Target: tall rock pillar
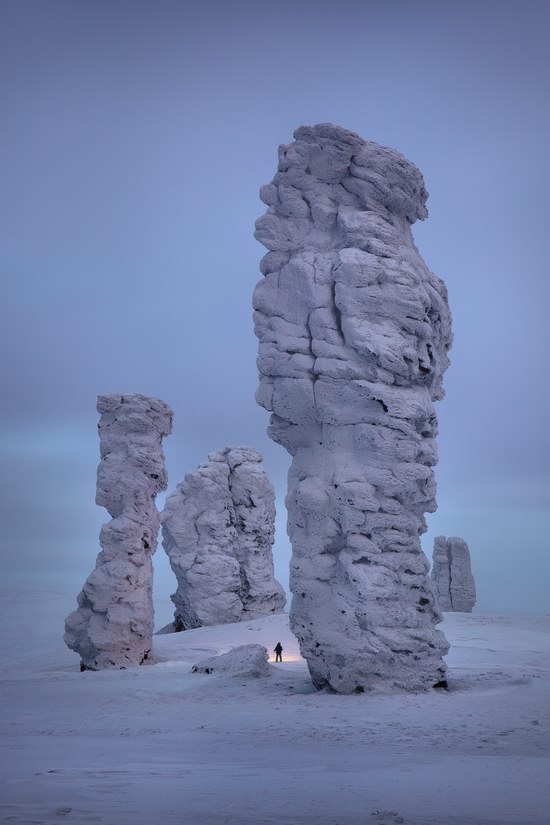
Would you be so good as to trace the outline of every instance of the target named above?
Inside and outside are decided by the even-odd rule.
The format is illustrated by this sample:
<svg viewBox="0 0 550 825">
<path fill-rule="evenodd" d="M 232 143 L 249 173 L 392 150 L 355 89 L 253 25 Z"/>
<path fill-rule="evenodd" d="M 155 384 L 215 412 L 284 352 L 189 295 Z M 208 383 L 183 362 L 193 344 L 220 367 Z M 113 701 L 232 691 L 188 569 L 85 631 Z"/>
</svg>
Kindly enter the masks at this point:
<svg viewBox="0 0 550 825">
<path fill-rule="evenodd" d="M 433 587 L 439 608 L 443 611 L 471 613 L 476 601 L 476 587 L 471 567 L 470 552 L 467 544 L 462 538 L 438 536 L 434 540 L 433 561 L 431 577 Z"/>
<path fill-rule="evenodd" d="M 275 580 L 272 550 L 275 517 L 274 490 L 263 467 L 261 453 L 250 447 L 237 446 L 225 448 L 210 454 L 207 461 L 188 474 L 167 499 L 164 511 L 161 515 L 163 543 L 178 583 L 177 591 L 171 597 L 176 607 L 174 622 L 169 629 L 180 630 L 239 621 L 283 611 L 286 599 L 282 586 Z"/>
<path fill-rule="evenodd" d="M 141 664 L 149 658 L 152 646 L 153 618 L 152 586 L 153 582 L 152 556 L 156 549 L 160 519 L 155 504 L 155 496 L 167 487 L 167 476 L 161 444 L 162 438 L 171 432 L 173 412 L 163 401 L 137 394 L 127 395 L 111 394 L 98 397 L 97 409 L 101 416 L 98 426 L 99 432 L 101 461 L 98 469 L 96 503 L 106 508 L 112 517 L 111 521 L 103 525 L 100 535 L 101 551 L 97 558 L 95 569 L 87 579 L 77 599 L 79 607 L 66 618 L 64 642 L 81 656 L 83 669 L 95 670 Z"/>
<path fill-rule="evenodd" d="M 451 341 L 451 321 L 444 283 L 429 271 L 414 245 L 410 225 L 427 216 L 425 187 L 419 169 L 394 150 L 374 144 L 331 124 L 298 128 L 293 144 L 280 147 L 278 170 L 272 182 L 260 190 L 268 210 L 256 223 L 256 238 L 269 250 L 260 267 L 264 276 L 254 293 L 255 329 L 259 342 L 260 385 L 256 401 L 272 413 L 269 435 L 292 455 L 287 494 L 288 530 L 293 549 L 291 568 L 291 624 L 316 686 L 346 693 L 389 688 L 419 690 L 445 681 L 447 641 L 435 625 L 442 619 L 429 586 L 427 561 L 420 547 L 420 535 L 426 530 L 424 513 L 435 511 L 436 418 L 432 402 L 443 397 L 442 382 Z"/>
</svg>

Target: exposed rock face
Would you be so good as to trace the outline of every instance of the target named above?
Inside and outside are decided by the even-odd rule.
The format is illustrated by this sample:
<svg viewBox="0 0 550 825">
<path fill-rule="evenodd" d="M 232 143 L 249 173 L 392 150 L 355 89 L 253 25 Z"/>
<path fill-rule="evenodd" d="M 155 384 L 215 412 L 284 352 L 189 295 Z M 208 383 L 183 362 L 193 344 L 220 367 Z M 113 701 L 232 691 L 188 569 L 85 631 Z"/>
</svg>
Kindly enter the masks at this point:
<svg viewBox="0 0 550 825">
<path fill-rule="evenodd" d="M 460 538 L 439 536 L 435 538 L 431 576 L 433 587 L 441 611 L 471 613 L 476 601 L 475 581 L 472 573 L 469 549 L 467 543 Z"/>
<path fill-rule="evenodd" d="M 202 660 L 192 667 L 192 673 L 223 674 L 233 677 L 246 678 L 256 678 L 270 676 L 270 671 L 268 661 L 268 653 L 266 648 L 257 644 L 249 644 L 233 648 L 227 653 Z"/>
<path fill-rule="evenodd" d="M 260 266 L 265 277 L 254 290 L 255 330 L 259 340 L 260 385 L 256 398 L 272 414 L 269 434 L 293 456 L 287 497 L 288 529 L 293 548 L 291 568 L 291 625 L 317 688 L 328 687 L 342 693 L 380 688 L 422 689 L 444 681 L 447 640 L 435 626 L 441 619 L 428 581 L 428 563 L 421 549 L 419 535 L 426 530 L 424 513 L 435 511 L 436 418 L 432 402 L 443 396 L 442 381 L 451 340 L 451 322 L 444 283 L 428 270 L 413 242 L 410 224 L 427 216 L 425 189 L 420 171 L 395 150 L 376 145 L 331 124 L 298 128 L 293 144 L 280 147 L 278 170 L 272 182 L 260 190 L 268 211 L 256 223 L 256 238 L 269 249 Z"/>
<path fill-rule="evenodd" d="M 77 599 L 79 608 L 66 619 L 64 640 L 69 647 L 80 654 L 83 668 L 95 670 L 141 664 L 149 657 L 152 645 L 153 619 L 152 586 L 152 556 L 156 549 L 159 526 L 159 516 L 155 506 L 156 494 L 167 487 L 167 476 L 161 444 L 162 438 L 171 432 L 173 412 L 163 401 L 137 394 L 129 395 L 110 394 L 98 397 L 97 409 L 100 414 L 99 429 L 101 462 L 98 469 L 96 503 L 106 508 L 113 519 L 101 528 L 100 541 L 102 549 L 98 556 L 95 569 L 87 579 Z"/>
<path fill-rule="evenodd" d="M 161 518 L 163 529 L 163 544 L 178 582 L 177 592 L 171 597 L 176 607 L 174 629 L 178 630 L 239 621 L 243 619 L 282 611 L 285 603 L 284 591 L 274 577 L 272 552 L 275 512 L 273 488 L 262 466 L 262 456 L 257 450 L 246 447 L 229 447 L 209 455 L 208 461 L 189 473 L 168 498 Z"/>
</svg>

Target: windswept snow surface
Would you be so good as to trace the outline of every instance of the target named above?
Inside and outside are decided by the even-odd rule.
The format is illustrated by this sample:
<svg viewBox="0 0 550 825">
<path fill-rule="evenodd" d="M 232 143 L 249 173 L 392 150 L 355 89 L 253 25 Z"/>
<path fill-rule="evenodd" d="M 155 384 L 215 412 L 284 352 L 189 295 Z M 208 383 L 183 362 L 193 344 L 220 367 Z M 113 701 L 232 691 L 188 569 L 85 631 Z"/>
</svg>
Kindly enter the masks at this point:
<svg viewBox="0 0 550 825">
<path fill-rule="evenodd" d="M 2 722 L 2 761 L 0 821 L 14 823 L 107 823 L 111 825 L 375 825 L 546 825 L 550 822 L 549 755 L 550 707 L 550 617 L 501 617 L 446 613 L 444 631 L 451 644 L 448 660 L 451 690 L 417 694 L 335 695 L 314 690 L 285 615 L 154 637 L 156 663 L 138 668 L 79 673 L 79 658 L 62 644 L 63 620 L 73 596 L 40 592 L 4 591 L 2 601 L 3 650 L 0 663 Z M 195 662 L 242 644 L 260 644 L 272 651 L 278 640 L 284 645 L 283 664 L 270 664 L 271 678 L 240 679 L 189 672 Z"/>
</svg>

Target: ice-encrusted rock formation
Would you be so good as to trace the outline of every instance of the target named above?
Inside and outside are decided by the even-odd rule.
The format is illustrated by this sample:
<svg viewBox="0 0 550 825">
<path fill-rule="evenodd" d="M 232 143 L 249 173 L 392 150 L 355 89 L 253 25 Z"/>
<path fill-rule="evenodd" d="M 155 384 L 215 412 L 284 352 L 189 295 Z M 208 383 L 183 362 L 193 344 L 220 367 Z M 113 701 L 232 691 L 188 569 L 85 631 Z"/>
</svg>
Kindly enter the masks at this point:
<svg viewBox="0 0 550 825">
<path fill-rule="evenodd" d="M 209 455 L 208 461 L 189 473 L 168 498 L 161 517 L 164 547 L 178 582 L 177 592 L 171 597 L 176 607 L 173 629 L 179 630 L 232 622 L 281 611 L 285 603 L 284 591 L 274 577 L 272 550 L 275 517 L 274 490 L 263 468 L 261 454 L 251 447 L 228 447 Z"/>
<path fill-rule="evenodd" d="M 427 216 L 425 187 L 420 171 L 400 154 L 328 123 L 296 130 L 294 143 L 280 147 L 278 170 L 272 182 L 262 188 L 260 196 L 269 209 L 257 222 L 255 237 L 269 250 L 260 264 L 264 277 L 254 290 L 255 330 L 259 340 L 260 385 L 256 401 L 272 413 L 269 434 L 293 456 L 287 497 L 288 529 L 293 548 L 291 567 L 291 625 L 317 688 L 327 686 L 342 693 L 391 687 L 414 690 L 445 682 L 447 641 L 436 625 L 441 619 L 427 576 L 429 566 L 418 537 L 426 528 L 424 514 L 435 510 L 436 419 L 432 401 L 443 397 L 442 380 L 451 341 L 451 322 L 444 283 L 429 271 L 413 243 L 410 224 Z"/>
<path fill-rule="evenodd" d="M 83 669 L 95 670 L 141 664 L 149 658 L 152 645 L 153 620 L 152 583 L 152 556 L 156 549 L 159 526 L 159 516 L 155 504 L 155 496 L 167 487 L 167 476 L 161 444 L 162 438 L 171 432 L 173 412 L 163 401 L 138 394 L 98 396 L 97 410 L 102 415 L 98 424 L 101 461 L 98 468 L 96 502 L 107 509 L 113 519 L 102 527 L 100 534 L 101 551 L 97 558 L 95 569 L 87 579 L 77 599 L 79 608 L 66 619 L 64 641 L 81 656 Z"/>
<path fill-rule="evenodd" d="M 233 677 L 246 678 L 257 678 L 271 676 L 268 661 L 268 653 L 266 648 L 258 644 L 249 644 L 236 647 L 224 654 L 202 660 L 192 667 L 192 673 L 223 674 Z"/>
<path fill-rule="evenodd" d="M 475 582 L 471 568 L 470 552 L 467 544 L 462 538 L 438 536 L 434 539 L 433 562 L 431 577 L 434 592 L 441 611 L 471 613 L 476 601 L 476 593 Z"/>
</svg>

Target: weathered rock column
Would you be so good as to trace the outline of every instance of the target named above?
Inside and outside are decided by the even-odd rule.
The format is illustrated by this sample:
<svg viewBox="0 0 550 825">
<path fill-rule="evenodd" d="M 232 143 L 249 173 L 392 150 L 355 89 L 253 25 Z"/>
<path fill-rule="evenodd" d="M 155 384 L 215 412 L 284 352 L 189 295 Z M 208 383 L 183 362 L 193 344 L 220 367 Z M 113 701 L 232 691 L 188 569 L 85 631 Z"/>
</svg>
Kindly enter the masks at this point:
<svg viewBox="0 0 550 825">
<path fill-rule="evenodd" d="M 69 647 L 81 655 L 83 668 L 95 670 L 141 664 L 149 658 L 152 646 L 153 618 L 152 586 L 153 582 L 152 556 L 156 549 L 160 519 L 155 504 L 156 495 L 167 487 L 167 476 L 161 444 L 162 438 L 171 432 L 173 412 L 163 401 L 137 394 L 127 395 L 111 394 L 98 397 L 97 411 L 101 414 L 99 429 L 101 461 L 98 469 L 96 503 L 106 508 L 113 518 L 101 528 L 100 541 L 102 549 L 98 556 L 95 569 L 86 581 L 77 599 L 79 608 L 66 619 L 64 640 Z"/>
<path fill-rule="evenodd" d="M 293 456 L 287 496 L 288 530 L 293 548 L 291 567 L 291 624 L 316 685 L 345 693 L 370 689 L 423 689 L 444 681 L 447 640 L 436 627 L 441 618 L 429 585 L 427 561 L 420 547 L 420 534 L 426 530 L 424 514 L 435 510 L 436 419 L 432 402 L 444 396 L 441 386 L 451 340 L 451 322 L 444 283 L 427 269 L 414 244 L 409 225 L 427 216 L 423 179 L 417 168 L 394 150 L 376 145 L 330 123 L 296 130 L 294 143 L 280 147 L 278 173 L 260 192 L 269 210 L 256 223 L 256 238 L 270 250 L 260 264 L 264 276 L 254 294 L 255 328 L 259 341 L 260 385 L 256 400 L 272 413 L 269 434 Z"/>
<path fill-rule="evenodd" d="M 464 612 L 471 613 L 476 601 L 476 593 L 475 582 L 471 568 L 470 552 L 467 543 L 462 539 L 455 537 L 447 538 L 440 536 L 435 538 L 434 545 L 431 578 L 435 594 L 440 610 L 454 612 Z"/>
<path fill-rule="evenodd" d="M 275 517 L 274 490 L 263 468 L 261 453 L 250 447 L 228 447 L 209 455 L 208 461 L 189 473 L 168 498 L 162 516 L 163 544 L 178 582 L 176 593 L 171 597 L 176 607 L 173 629 L 180 630 L 202 626 L 236 622 L 246 618 L 280 612 L 286 601 L 283 589 L 274 577 L 272 550 Z"/>
</svg>

